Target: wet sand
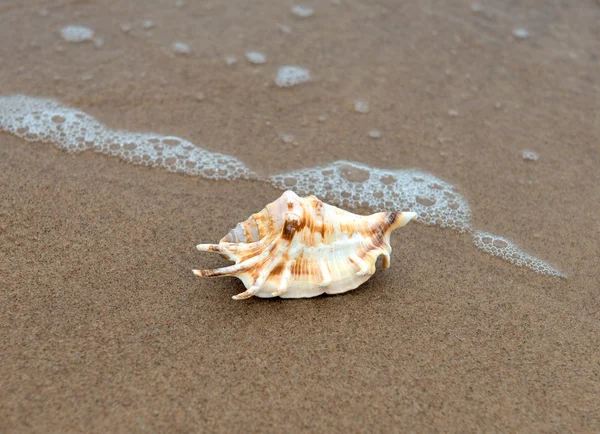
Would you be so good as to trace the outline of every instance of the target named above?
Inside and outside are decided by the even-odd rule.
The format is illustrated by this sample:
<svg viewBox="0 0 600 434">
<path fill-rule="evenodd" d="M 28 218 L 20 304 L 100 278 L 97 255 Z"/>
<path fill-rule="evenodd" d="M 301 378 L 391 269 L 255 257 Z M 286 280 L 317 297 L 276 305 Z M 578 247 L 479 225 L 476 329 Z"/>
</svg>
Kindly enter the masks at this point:
<svg viewBox="0 0 600 434">
<path fill-rule="evenodd" d="M 129 164 L 92 152 L 68 154 L 50 144 L 30 143 L 0 132 L 0 327 L 0 431 L 5 432 L 315 432 L 480 432 L 598 432 L 600 428 L 600 188 L 600 131 L 598 115 L 600 36 L 597 25 L 600 10 L 595 2 L 550 7 L 544 2 L 487 3 L 474 12 L 470 2 L 399 4 L 390 0 L 375 4 L 343 0 L 341 5 L 314 2 L 315 15 L 301 20 L 290 13 L 290 5 L 267 2 L 187 4 L 177 9 L 174 2 L 42 2 L 25 6 L 11 0 L 0 7 L 0 57 L 2 93 L 50 97 L 86 111 L 113 128 L 178 135 L 211 150 L 234 155 L 262 176 L 347 158 L 377 167 L 423 169 L 458 186 L 473 209 L 473 226 L 510 238 L 526 251 L 548 261 L 569 276 L 565 279 L 548 278 L 482 253 L 467 235 L 414 223 L 393 233 L 392 265 L 351 293 L 305 300 L 230 300 L 244 286 L 235 279 L 207 280 L 192 276 L 191 268 L 219 266 L 227 261 L 194 250 L 195 243 L 216 241 L 235 225 L 282 193 L 258 181 L 217 182 Z M 290 89 L 278 89 L 273 82 L 278 65 L 297 64 L 310 70 L 314 80 Z M 87 24 L 103 41 L 103 47 L 61 40 L 60 28 L 69 24 Z M 244 50 L 263 50 L 269 61 L 259 67 L 245 61 Z M 172 42 L 190 44 L 190 56 L 170 56 Z M 356 98 L 370 101 L 370 113 L 360 114 L 352 110 Z M 520 153 L 526 148 L 539 153 L 539 161 L 524 161 Z M 514 27 L 527 27 L 530 37 L 521 40 L 512 35 Z M 298 144 L 284 143 L 280 134 L 292 134 Z M 290 25 L 292 34 L 281 33 L 276 23 Z M 368 138 L 370 129 L 381 130 L 381 139 Z M 127 34 L 118 27 L 121 23 L 133 24 Z M 239 60 L 232 66 L 224 61 L 230 54 Z M 148 30 L 141 23 L 145 18 L 155 22 Z"/>
</svg>

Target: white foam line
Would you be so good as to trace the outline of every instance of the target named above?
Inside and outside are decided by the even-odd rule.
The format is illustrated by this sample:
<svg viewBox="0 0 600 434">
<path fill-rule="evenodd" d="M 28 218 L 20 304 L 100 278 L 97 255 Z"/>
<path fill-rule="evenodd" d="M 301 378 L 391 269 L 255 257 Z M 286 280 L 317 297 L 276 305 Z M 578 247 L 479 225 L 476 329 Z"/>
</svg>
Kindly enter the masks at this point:
<svg viewBox="0 0 600 434">
<path fill-rule="evenodd" d="M 368 208 L 374 211 L 411 211 L 417 213 L 417 222 L 472 233 L 474 244 L 486 253 L 497 256 L 518 266 L 527 267 L 540 274 L 561 277 L 567 277 L 551 265 L 524 252 L 508 239 L 471 228 L 471 209 L 456 187 L 428 173 L 413 169 L 397 170 L 374 168 L 357 162 L 337 161 L 326 166 L 304 169 L 270 176 L 266 181 L 279 189 L 292 189 L 302 195 L 314 194 L 329 203 L 346 208 Z M 257 175 L 233 156 L 207 151 L 182 138 L 148 133 L 136 133 L 111 129 L 84 112 L 61 104 L 55 100 L 18 95 L 0 97 L 0 129 L 31 142 L 50 142 L 70 152 L 90 150 L 118 157 L 135 164 L 163 167 L 171 171 L 181 172 L 214 180 L 257 179 Z"/>
<path fill-rule="evenodd" d="M 525 252 L 506 238 L 481 231 L 475 231 L 473 234 L 473 241 L 476 246 L 488 254 L 499 257 L 517 266 L 529 268 L 540 274 L 564 278 L 567 276 L 548 263 L 533 256 Z"/>
<path fill-rule="evenodd" d="M 205 150 L 186 140 L 175 136 L 166 136 L 149 133 L 136 133 L 111 129 L 84 112 L 61 104 L 57 101 L 20 95 L 0 97 L 0 129 L 31 142 L 50 142 L 70 152 L 90 150 L 118 157 L 135 164 L 163 167 L 170 171 L 181 172 L 215 180 L 249 179 L 255 177 L 254 173 L 235 157 Z"/>
<path fill-rule="evenodd" d="M 360 163 L 345 161 L 336 161 L 326 166 L 300 170 L 271 176 L 269 180 L 273 186 L 283 189 L 292 189 L 301 194 L 313 194 L 334 205 L 353 208 L 367 208 L 377 211 L 386 211 L 395 210 L 417 212 L 417 221 L 425 224 L 451 228 L 462 232 L 470 230 L 470 209 L 466 201 L 454 186 L 428 173 L 413 169 L 403 170 L 393 170 L 374 168 Z"/>
<path fill-rule="evenodd" d="M 326 166 L 299 170 L 271 176 L 269 180 L 273 186 L 283 189 L 292 189 L 302 195 L 313 194 L 334 205 L 353 208 L 368 208 L 374 211 L 411 211 L 417 213 L 416 221 L 429 225 L 435 225 L 473 234 L 473 243 L 486 253 L 499 257 L 518 266 L 526 267 L 540 274 L 558 277 L 567 277 L 551 265 L 523 251 L 510 241 L 505 238 L 474 229 L 471 225 L 471 211 L 467 202 L 454 186 L 428 173 L 413 169 L 403 170 L 393 170 L 370 167 L 360 163 L 345 161 L 337 161 Z"/>
</svg>

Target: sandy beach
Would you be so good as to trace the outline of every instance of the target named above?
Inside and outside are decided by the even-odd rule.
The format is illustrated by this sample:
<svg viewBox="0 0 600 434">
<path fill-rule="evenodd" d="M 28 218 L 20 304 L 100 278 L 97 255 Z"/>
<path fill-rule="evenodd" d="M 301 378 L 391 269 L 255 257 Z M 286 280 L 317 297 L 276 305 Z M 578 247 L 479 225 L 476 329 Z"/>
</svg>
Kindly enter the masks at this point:
<svg viewBox="0 0 600 434">
<path fill-rule="evenodd" d="M 112 129 L 181 137 L 209 151 L 232 155 L 257 174 L 256 179 L 213 180 L 130 163 L 92 150 L 70 154 L 53 143 L 31 142 L 0 130 L 0 432 L 599 432 L 600 428 L 600 143 L 599 104 L 600 6 L 591 0 L 576 3 L 451 1 L 446 3 L 348 0 L 301 3 L 314 13 L 303 18 L 290 11 L 295 3 L 260 1 L 7 1 L 0 4 L 0 97 L 18 94 L 52 99 L 86 113 Z M 547 277 L 480 251 L 469 234 L 413 222 L 393 233 L 391 269 L 378 271 L 364 286 L 342 295 L 293 300 L 230 299 L 245 288 L 237 279 L 199 279 L 190 270 L 226 265 L 226 260 L 195 250 L 196 243 L 213 242 L 283 193 L 263 180 L 272 174 L 326 165 L 337 160 L 356 161 L 376 168 L 424 170 L 456 186 L 470 206 L 472 227 L 505 237 L 527 252 L 559 269 L 567 278 Z M 298 65 L 310 71 L 310 81 L 288 88 L 277 87 L 274 79 L 281 65 Z M 67 25 L 87 26 L 95 34 L 88 40 L 73 43 L 60 34 Z M 252 64 L 244 54 L 251 49 L 266 54 L 266 64 Z M 368 101 L 369 112 L 356 111 L 356 101 Z"/>
</svg>

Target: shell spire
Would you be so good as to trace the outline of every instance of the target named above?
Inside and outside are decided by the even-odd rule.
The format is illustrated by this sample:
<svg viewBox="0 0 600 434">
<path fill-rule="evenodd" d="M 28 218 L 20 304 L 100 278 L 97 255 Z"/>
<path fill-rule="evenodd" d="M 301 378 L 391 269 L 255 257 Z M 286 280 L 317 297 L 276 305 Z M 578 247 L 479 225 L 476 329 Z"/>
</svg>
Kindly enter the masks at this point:
<svg viewBox="0 0 600 434">
<path fill-rule="evenodd" d="M 216 252 L 236 263 L 223 268 L 204 270 L 194 270 L 194 274 L 203 277 L 233 276 L 242 280 L 247 290 L 233 297 L 238 300 L 255 296 L 267 298 L 272 297 L 293 298 L 314 297 L 324 293 L 333 294 L 343 293 L 356 288 L 370 278 L 375 272 L 376 259 L 383 254 L 383 268 L 389 268 L 391 249 L 389 241 L 393 230 L 405 225 L 417 215 L 411 212 L 381 212 L 366 216 L 357 215 L 323 203 L 314 196 L 301 198 L 292 191 L 286 191 L 282 196 L 239 224 L 216 244 L 200 244 L 196 246 L 199 251 Z"/>
</svg>

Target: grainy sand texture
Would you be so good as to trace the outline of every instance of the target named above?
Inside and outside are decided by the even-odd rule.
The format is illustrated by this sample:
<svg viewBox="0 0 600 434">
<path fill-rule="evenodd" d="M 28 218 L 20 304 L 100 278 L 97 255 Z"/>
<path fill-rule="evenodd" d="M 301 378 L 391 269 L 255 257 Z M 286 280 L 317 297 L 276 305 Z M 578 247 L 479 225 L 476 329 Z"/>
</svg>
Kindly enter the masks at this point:
<svg viewBox="0 0 600 434">
<path fill-rule="evenodd" d="M 452 1 L 341 0 L 337 1 L 49 0 L 1 0 L 0 4 L 0 172 L 0 433 L 294 432 L 600 432 L 600 127 L 598 114 L 600 83 L 600 4 L 596 1 Z M 294 300 L 230 299 L 245 288 L 238 279 L 199 279 L 190 270 L 225 265 L 224 259 L 194 250 L 197 243 L 217 242 L 228 230 L 282 194 L 266 178 L 278 173 L 327 165 L 341 159 L 390 170 L 419 169 L 453 185 L 470 207 L 470 227 L 498 234 L 568 276 L 551 278 L 485 253 L 473 244 L 472 234 L 414 222 L 393 232 L 391 269 L 378 271 L 364 286 L 343 295 Z M 82 152 L 69 152 L 59 145 L 72 135 L 43 140 L 32 133 L 38 113 L 28 113 L 26 128 L 8 132 L 5 97 L 18 94 L 54 100 L 87 114 L 109 129 L 177 137 L 205 150 L 233 156 L 255 175 L 230 180 L 165 170 L 162 166 L 138 166 L 101 150 L 97 137 L 80 141 Z M 310 74 L 293 85 L 276 79 L 281 66 L 297 66 Z M 106 142 L 107 149 L 127 150 L 124 144 Z M 372 213 L 367 202 L 350 210 Z M 343 194 L 331 186 L 332 197 Z"/>
</svg>

